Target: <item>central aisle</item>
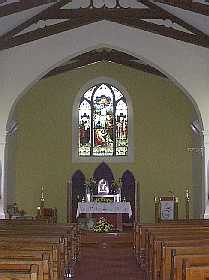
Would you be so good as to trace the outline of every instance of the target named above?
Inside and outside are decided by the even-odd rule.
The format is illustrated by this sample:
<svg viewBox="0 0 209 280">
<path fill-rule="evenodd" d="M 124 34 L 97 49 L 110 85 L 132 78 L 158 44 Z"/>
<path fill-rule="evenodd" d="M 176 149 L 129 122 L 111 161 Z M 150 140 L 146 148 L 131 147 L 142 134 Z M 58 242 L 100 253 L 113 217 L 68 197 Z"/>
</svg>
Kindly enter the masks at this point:
<svg viewBox="0 0 209 280">
<path fill-rule="evenodd" d="M 75 280 L 144 280 L 145 278 L 143 273 L 140 269 L 136 262 L 135 258 L 133 255 L 132 247 L 122 245 L 118 247 L 113 247 L 103 244 L 99 244 L 101 245 L 92 247 L 87 245 L 81 248 L 81 255 L 80 260 L 75 270 Z"/>
</svg>

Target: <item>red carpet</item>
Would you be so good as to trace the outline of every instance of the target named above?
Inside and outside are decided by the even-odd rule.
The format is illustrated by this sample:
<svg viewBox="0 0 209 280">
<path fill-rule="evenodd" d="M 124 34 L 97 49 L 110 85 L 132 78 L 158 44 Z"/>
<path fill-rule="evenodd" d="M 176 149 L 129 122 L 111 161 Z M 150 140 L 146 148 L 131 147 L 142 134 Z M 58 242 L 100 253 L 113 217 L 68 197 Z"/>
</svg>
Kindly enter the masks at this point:
<svg viewBox="0 0 209 280">
<path fill-rule="evenodd" d="M 139 268 L 133 255 L 131 248 L 127 247 L 114 248 L 106 247 L 108 248 L 96 247 L 95 248 L 89 247 L 81 247 L 81 257 L 79 262 L 76 266 L 75 273 L 75 280 L 144 280 L 145 278 L 142 271 Z"/>
</svg>

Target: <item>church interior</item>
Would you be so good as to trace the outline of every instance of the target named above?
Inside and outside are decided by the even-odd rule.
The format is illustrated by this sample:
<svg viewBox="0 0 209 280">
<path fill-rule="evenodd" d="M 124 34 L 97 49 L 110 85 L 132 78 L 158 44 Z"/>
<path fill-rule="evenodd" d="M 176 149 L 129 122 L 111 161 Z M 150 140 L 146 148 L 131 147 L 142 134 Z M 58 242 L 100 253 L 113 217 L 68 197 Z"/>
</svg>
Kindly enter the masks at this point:
<svg viewBox="0 0 209 280">
<path fill-rule="evenodd" d="M 85 279 L 176 280 L 209 280 L 209 115 L 209 1 L 202 0 L 0 0 L 0 246 L 0 280 L 26 279 L 41 280 Z"/>
</svg>

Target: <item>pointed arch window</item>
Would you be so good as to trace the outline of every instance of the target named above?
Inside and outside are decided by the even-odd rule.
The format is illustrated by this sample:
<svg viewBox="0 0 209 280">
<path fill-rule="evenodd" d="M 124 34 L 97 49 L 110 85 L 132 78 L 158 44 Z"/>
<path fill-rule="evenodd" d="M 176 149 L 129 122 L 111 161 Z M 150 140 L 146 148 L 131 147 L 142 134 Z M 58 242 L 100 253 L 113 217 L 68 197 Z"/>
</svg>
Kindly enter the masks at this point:
<svg viewBox="0 0 209 280">
<path fill-rule="evenodd" d="M 128 156 L 128 118 L 129 116 L 127 100 L 121 91 L 114 86 L 108 83 L 100 83 L 93 86 L 83 93 L 80 100 L 78 114 L 79 114 L 78 119 L 79 135 L 78 140 L 78 153 L 79 157 L 113 157 Z"/>
</svg>

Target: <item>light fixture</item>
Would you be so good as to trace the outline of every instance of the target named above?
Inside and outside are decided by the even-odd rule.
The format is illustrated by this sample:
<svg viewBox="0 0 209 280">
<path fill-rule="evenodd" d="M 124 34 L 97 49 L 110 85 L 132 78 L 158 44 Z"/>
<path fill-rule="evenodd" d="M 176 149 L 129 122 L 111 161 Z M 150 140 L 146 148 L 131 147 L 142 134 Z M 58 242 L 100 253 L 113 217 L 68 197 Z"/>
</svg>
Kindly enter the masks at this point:
<svg viewBox="0 0 209 280">
<path fill-rule="evenodd" d="M 15 134 L 18 128 L 18 124 L 15 120 L 11 120 L 9 124 L 8 123 L 6 132 L 7 136 L 11 136 Z"/>
<path fill-rule="evenodd" d="M 202 153 L 203 153 L 203 147 L 187 147 L 187 151 L 189 152 Z"/>
<path fill-rule="evenodd" d="M 200 135 L 202 134 L 202 131 L 201 126 L 199 120 L 194 120 L 190 125 L 190 126 L 192 130 L 195 134 Z"/>
</svg>

